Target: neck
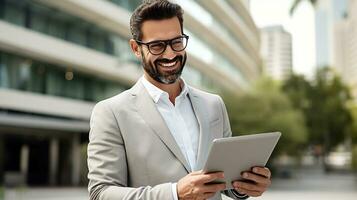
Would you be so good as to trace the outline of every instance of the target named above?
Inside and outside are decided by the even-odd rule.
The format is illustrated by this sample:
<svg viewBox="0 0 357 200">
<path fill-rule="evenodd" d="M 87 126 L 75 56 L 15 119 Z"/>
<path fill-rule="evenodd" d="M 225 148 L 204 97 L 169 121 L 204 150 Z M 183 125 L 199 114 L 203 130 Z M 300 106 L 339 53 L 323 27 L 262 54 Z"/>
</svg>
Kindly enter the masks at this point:
<svg viewBox="0 0 357 200">
<path fill-rule="evenodd" d="M 181 89 L 180 80 L 178 79 L 175 83 L 169 84 L 165 84 L 158 82 L 149 76 L 150 75 L 144 74 L 145 78 L 151 83 L 162 90 L 168 93 L 169 94 L 169 98 L 172 103 L 175 104 L 175 98 L 181 93 Z"/>
</svg>

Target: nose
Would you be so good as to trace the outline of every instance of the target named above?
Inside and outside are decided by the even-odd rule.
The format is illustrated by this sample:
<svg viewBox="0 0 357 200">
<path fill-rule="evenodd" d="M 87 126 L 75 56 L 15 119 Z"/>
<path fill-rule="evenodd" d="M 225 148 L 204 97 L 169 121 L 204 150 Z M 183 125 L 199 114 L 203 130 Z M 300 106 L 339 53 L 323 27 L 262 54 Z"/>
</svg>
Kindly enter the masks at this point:
<svg viewBox="0 0 357 200">
<path fill-rule="evenodd" d="M 166 47 L 166 48 L 162 55 L 164 57 L 170 59 L 174 58 L 176 56 L 176 52 L 172 49 L 170 45 L 168 44 Z"/>
</svg>

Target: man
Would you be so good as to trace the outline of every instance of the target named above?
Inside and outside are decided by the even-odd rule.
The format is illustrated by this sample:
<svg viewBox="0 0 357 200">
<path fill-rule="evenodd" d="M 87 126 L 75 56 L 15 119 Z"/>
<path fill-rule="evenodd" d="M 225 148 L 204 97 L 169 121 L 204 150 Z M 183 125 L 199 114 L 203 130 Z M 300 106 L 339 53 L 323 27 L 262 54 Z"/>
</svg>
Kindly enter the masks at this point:
<svg viewBox="0 0 357 200">
<path fill-rule="evenodd" d="M 187 58 L 185 50 L 189 37 L 183 33 L 183 11 L 179 5 L 171 3 L 166 0 L 153 0 L 142 3 L 134 12 L 130 21 L 131 32 L 133 37 L 130 41 L 130 46 L 136 57 L 142 61 L 144 75 L 132 88 L 116 96 L 98 103 L 94 108 L 91 119 L 88 150 L 89 184 L 90 200 L 146 199 L 180 200 L 191 199 L 221 199 L 220 190 L 224 194 L 236 199 L 244 199 L 250 196 L 260 196 L 270 184 L 270 172 L 267 168 L 255 167 L 252 172 L 245 172 L 243 176 L 248 181 L 237 181 L 233 183 L 235 190 L 225 190 L 226 184 L 208 184 L 216 179 L 224 176 L 223 172 L 204 174 L 201 170 L 207 158 L 208 148 L 214 138 L 230 137 L 231 133 L 228 116 L 222 99 L 218 96 L 201 91 L 189 86 L 180 76 Z"/>
</svg>

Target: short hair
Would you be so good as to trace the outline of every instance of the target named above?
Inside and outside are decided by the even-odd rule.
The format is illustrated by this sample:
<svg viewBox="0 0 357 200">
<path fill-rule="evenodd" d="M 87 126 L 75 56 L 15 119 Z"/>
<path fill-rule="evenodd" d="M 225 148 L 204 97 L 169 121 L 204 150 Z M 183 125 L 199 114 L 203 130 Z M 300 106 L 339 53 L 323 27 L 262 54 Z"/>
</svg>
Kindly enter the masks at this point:
<svg viewBox="0 0 357 200">
<path fill-rule="evenodd" d="M 149 20 L 156 20 L 169 19 L 176 16 L 180 22 L 181 30 L 183 34 L 183 9 L 177 4 L 170 2 L 167 0 L 144 0 L 134 11 L 130 19 L 130 28 L 132 36 L 134 40 L 141 40 L 143 36 L 141 29 L 144 21 Z"/>
</svg>

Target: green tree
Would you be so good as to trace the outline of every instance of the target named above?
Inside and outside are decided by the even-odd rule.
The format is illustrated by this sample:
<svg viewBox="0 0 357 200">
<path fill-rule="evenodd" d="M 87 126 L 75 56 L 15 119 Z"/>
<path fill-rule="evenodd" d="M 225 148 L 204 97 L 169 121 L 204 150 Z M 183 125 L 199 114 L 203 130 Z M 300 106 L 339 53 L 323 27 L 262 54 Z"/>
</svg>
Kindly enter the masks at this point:
<svg viewBox="0 0 357 200">
<path fill-rule="evenodd" d="M 356 104 L 353 105 L 351 109 L 352 111 L 353 121 L 353 125 L 351 129 L 351 134 L 352 146 L 352 166 L 355 171 L 357 171 L 357 109 Z"/>
<path fill-rule="evenodd" d="M 310 102 L 308 98 L 308 94 L 311 92 L 312 88 L 311 84 L 301 75 L 297 75 L 293 74 L 283 83 L 281 88 L 284 93 L 287 94 L 295 109 L 296 108 L 302 110 L 304 113 L 309 108 L 310 104 Z"/>
<path fill-rule="evenodd" d="M 309 132 L 309 143 L 317 145 L 323 145 L 326 153 L 338 144 L 345 140 L 346 136 L 347 136 L 352 124 L 352 116 L 350 111 L 347 107 L 347 103 L 350 99 L 349 89 L 342 83 L 341 79 L 337 76 L 328 68 L 323 68 L 318 70 L 314 81 L 310 83 L 300 76 L 293 76 L 284 83 L 282 87 L 283 91 L 289 96 L 295 108 L 302 110 L 305 116 L 306 122 Z"/>
<path fill-rule="evenodd" d="M 354 104 L 351 109 L 352 111 L 353 124 L 351 130 L 351 139 L 353 144 L 357 145 L 357 108 L 356 104 Z"/>
<path fill-rule="evenodd" d="M 287 96 L 281 92 L 279 88 L 275 83 L 268 79 L 264 79 L 259 82 L 252 91 L 237 97 L 225 96 L 225 100 L 230 118 L 232 131 L 234 135 L 248 134 L 264 132 L 277 131 L 282 132 L 282 136 L 275 151 L 274 150 L 275 155 L 284 152 L 293 155 L 297 155 L 301 152 L 297 151 L 306 141 L 307 134 L 303 114 L 299 111 L 293 108 Z"/>
</svg>

